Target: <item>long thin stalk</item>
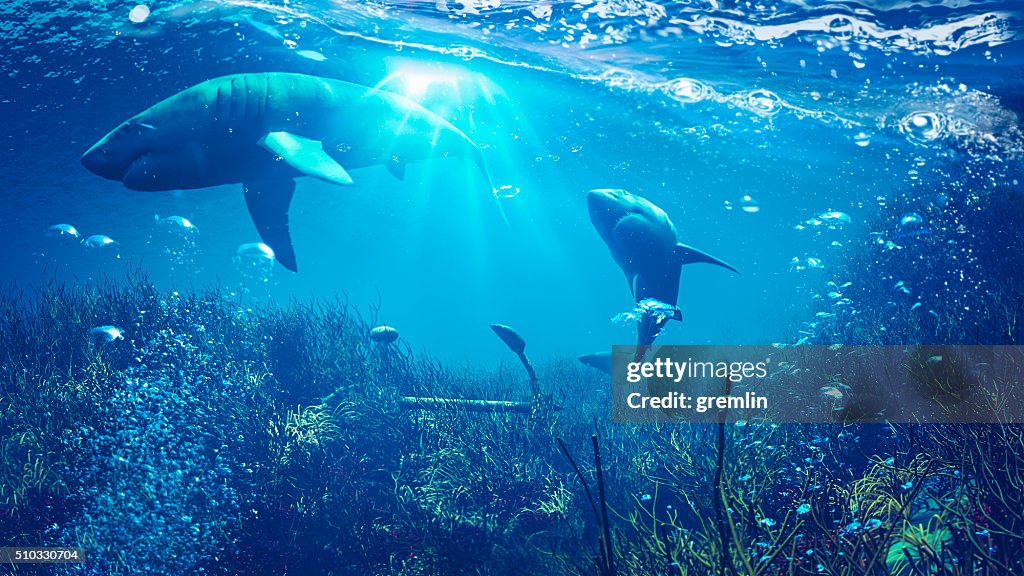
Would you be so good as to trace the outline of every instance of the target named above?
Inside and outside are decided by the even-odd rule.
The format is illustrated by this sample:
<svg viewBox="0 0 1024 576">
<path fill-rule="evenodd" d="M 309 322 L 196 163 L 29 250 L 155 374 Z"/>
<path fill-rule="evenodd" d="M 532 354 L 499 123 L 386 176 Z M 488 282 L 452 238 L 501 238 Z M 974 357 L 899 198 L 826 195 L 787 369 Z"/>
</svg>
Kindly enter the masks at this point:
<svg viewBox="0 0 1024 576">
<path fill-rule="evenodd" d="M 725 494 L 723 483 L 725 448 L 725 425 L 729 409 L 725 408 L 719 412 L 719 421 L 717 427 L 717 461 L 714 479 L 716 507 L 715 505 L 716 520 L 719 530 L 722 544 L 720 549 L 722 566 L 730 573 L 734 572 L 730 555 L 730 531 L 726 523 Z M 729 397 L 731 393 L 731 380 L 727 375 L 725 386 L 725 396 Z"/>
<path fill-rule="evenodd" d="M 592 440 L 598 484 L 599 497 L 601 508 L 602 537 L 603 543 L 605 568 L 607 575 L 614 576 L 616 573 L 616 569 L 612 544 L 605 491 L 602 465 L 597 434 L 592 434 Z"/>
<path fill-rule="evenodd" d="M 452 398 L 418 397 L 403 397 L 398 400 L 399 407 L 404 409 L 439 410 L 456 408 L 471 412 L 512 413 L 530 414 L 533 406 L 527 402 L 523 402 L 496 400 L 487 400 Z"/>
<path fill-rule="evenodd" d="M 600 522 L 600 518 L 596 504 L 591 494 L 584 476 L 569 452 L 564 442 L 561 438 L 556 438 L 556 440 L 564 454 L 580 480 L 586 497 L 597 521 Z"/>
<path fill-rule="evenodd" d="M 606 569 L 607 563 L 603 558 L 607 558 L 605 550 L 604 537 L 603 538 L 604 531 L 602 519 L 584 476 L 569 452 L 565 444 L 561 438 L 556 438 L 556 440 L 567 459 L 577 475 L 583 487 L 585 495 L 597 521 L 603 537 L 600 538 L 601 544 L 602 561 L 599 565 L 599 570 L 602 575 L 609 575 Z"/>
</svg>

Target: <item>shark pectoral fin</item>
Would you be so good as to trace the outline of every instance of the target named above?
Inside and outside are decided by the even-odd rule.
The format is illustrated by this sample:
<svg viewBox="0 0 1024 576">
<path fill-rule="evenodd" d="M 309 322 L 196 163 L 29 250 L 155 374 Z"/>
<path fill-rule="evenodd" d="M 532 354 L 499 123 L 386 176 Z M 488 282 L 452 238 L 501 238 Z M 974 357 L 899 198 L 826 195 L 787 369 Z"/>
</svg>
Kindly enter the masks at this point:
<svg viewBox="0 0 1024 576">
<path fill-rule="evenodd" d="M 260 179 L 243 182 L 243 190 L 247 206 L 261 239 L 274 251 L 275 258 L 287 269 L 297 273 L 297 265 L 290 235 L 288 210 L 294 193 L 295 181 L 287 174 L 273 173 L 271 175 Z"/>
<path fill-rule="evenodd" d="M 406 164 L 396 157 L 390 161 L 385 163 L 385 167 L 392 176 L 401 181 L 404 181 L 406 169 Z"/>
<path fill-rule="evenodd" d="M 259 145 L 281 158 L 293 168 L 302 174 L 340 185 L 353 185 L 353 180 L 346 170 L 326 153 L 321 142 L 299 136 L 286 132 L 270 132 L 259 141 Z"/>
<path fill-rule="evenodd" d="M 730 265 L 706 253 L 686 245 L 680 243 L 675 246 L 675 255 L 681 265 L 685 265 L 697 263 L 708 263 L 726 268 L 736 273 L 740 272 Z"/>
</svg>

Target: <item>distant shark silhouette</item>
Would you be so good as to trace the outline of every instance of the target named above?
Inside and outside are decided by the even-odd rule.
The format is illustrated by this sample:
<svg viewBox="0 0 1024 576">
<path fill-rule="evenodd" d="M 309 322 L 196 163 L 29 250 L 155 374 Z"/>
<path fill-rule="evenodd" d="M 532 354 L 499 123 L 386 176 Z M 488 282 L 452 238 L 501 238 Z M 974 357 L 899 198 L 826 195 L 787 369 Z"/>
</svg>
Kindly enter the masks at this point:
<svg viewBox="0 0 1024 576">
<path fill-rule="evenodd" d="M 682 265 L 697 263 L 707 263 L 721 266 L 738 273 L 735 268 L 716 258 L 693 248 L 677 242 L 677 229 L 664 211 L 647 200 L 623 190 L 600 189 L 589 191 L 588 206 L 591 220 L 598 233 L 607 245 L 614 260 L 625 274 L 636 303 L 653 299 L 675 307 L 677 302 Z M 654 314 L 643 314 L 639 320 L 637 346 L 651 345 L 667 318 L 660 318 Z M 676 307 L 670 319 L 681 320 L 680 310 Z"/>
<path fill-rule="evenodd" d="M 598 353 L 585 354 L 578 357 L 578 361 L 585 365 L 589 366 L 606 374 L 611 375 L 613 371 L 613 361 L 611 352 L 596 352 Z"/>
<path fill-rule="evenodd" d="M 491 184 L 480 149 L 463 132 L 413 101 L 393 93 L 342 81 L 292 73 L 237 74 L 211 79 L 173 95 L 122 123 L 89 149 L 80 159 L 87 169 L 104 178 L 120 181 L 130 190 L 151 191 L 201 188 L 241 182 L 250 214 L 263 241 L 272 248 L 278 261 L 292 272 L 298 270 L 289 230 L 288 211 L 295 187 L 294 177 L 310 176 L 339 185 L 354 184 L 347 170 L 380 164 L 401 180 L 408 162 L 453 155 L 474 161 Z"/>
</svg>

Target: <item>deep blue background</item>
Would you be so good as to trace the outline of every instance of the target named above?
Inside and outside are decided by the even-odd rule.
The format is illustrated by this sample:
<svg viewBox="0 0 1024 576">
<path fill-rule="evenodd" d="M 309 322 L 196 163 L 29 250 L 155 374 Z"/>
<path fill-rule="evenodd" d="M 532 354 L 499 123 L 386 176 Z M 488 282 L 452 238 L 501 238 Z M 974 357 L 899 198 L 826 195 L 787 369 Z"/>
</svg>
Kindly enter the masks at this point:
<svg viewBox="0 0 1024 576">
<path fill-rule="evenodd" d="M 610 25 L 630 30 L 628 43 L 559 47 L 555 32 L 535 33 L 520 7 L 454 18 L 422 5 L 375 12 L 371 4 L 291 5 L 307 17 L 276 21 L 274 12 L 227 5 L 191 10 L 160 3 L 142 26 L 127 21 L 131 3 L 65 5 L 22 1 L 5 6 L 4 76 L 0 112 L 3 134 L 3 168 L 0 172 L 0 241 L 4 284 L 27 290 L 49 276 L 75 281 L 122 273 L 126 264 L 139 265 L 160 285 L 241 287 L 242 275 L 232 260 L 238 245 L 258 240 L 237 186 L 176 193 L 136 193 L 88 173 L 77 161 L 82 152 L 119 122 L 181 89 L 213 76 L 246 71 L 298 71 L 406 91 L 423 77 L 456 78 L 409 94 L 458 125 L 482 146 L 496 184 L 521 188 L 517 197 L 501 201 L 511 226 L 504 227 L 475 169 L 454 159 L 412 164 L 403 183 L 379 167 L 355 171 L 356 187 L 343 189 L 303 179 L 290 212 L 300 274 L 276 267 L 266 285 L 249 286 L 255 299 L 345 295 L 358 308 L 382 302 L 382 320 L 398 328 L 411 345 L 443 358 L 489 364 L 507 356 L 486 325 L 501 322 L 518 328 L 535 356 L 584 353 L 634 341 L 632 327 L 614 325 L 610 318 L 632 307 L 627 284 L 589 223 L 584 196 L 591 187 L 621 187 L 648 198 L 670 213 L 683 241 L 718 256 L 743 271 L 739 277 L 714 267 L 687 267 L 679 300 L 685 321 L 669 324 L 663 343 L 764 343 L 793 340 L 819 309 L 828 282 L 892 283 L 896 278 L 858 278 L 842 264 L 872 231 L 889 238 L 899 227 L 882 205 L 926 212 L 937 194 L 978 194 L 955 188 L 963 173 L 992 173 L 988 191 L 1019 192 L 1020 137 L 1012 108 L 1020 107 L 1021 41 L 966 47 L 951 54 L 906 50 L 882 40 L 806 33 L 740 46 L 685 27 L 678 37 L 665 17 L 645 27 L 634 17 L 609 18 Z M 44 241 L 45 228 L 65 221 L 84 234 L 106 234 L 119 241 L 119 260 L 72 247 L 56 252 Z M 201 230 L 188 265 L 173 266 L 154 216 L 186 216 Z M 942 8 L 877 12 L 877 23 L 887 30 L 928 26 L 968 15 Z M 900 131 L 900 121 L 914 112 L 939 112 L 952 121 L 951 132 L 923 145 Z M 696 78 L 714 89 L 717 98 L 683 105 L 657 87 L 676 78 Z M 828 209 L 847 212 L 853 222 L 842 231 L 794 230 L 794 226 Z M 479 56 L 469 60 L 395 42 L 405 40 L 431 47 L 472 46 L 506 63 Z M 770 90 L 784 103 L 775 114 L 759 115 L 747 105 L 754 90 Z M 823 13 L 791 11 L 764 23 L 750 15 L 750 27 L 810 22 Z M 792 270 L 791 259 L 820 258 L 822 270 Z M 555 5 L 556 17 L 594 24 L 566 5 Z M 1020 226 L 994 212 L 987 221 L 992 230 Z M 300 55 L 285 40 L 327 57 L 320 63 Z M 1011 38 L 1021 21 L 1011 10 L 1005 17 Z M 739 209 L 748 194 L 760 208 L 753 214 Z M 907 270 L 907 280 L 926 279 L 930 270 Z M 871 137 L 867 147 L 856 144 L 859 132 Z M 1007 7 L 978 4 L 976 13 Z"/>
</svg>

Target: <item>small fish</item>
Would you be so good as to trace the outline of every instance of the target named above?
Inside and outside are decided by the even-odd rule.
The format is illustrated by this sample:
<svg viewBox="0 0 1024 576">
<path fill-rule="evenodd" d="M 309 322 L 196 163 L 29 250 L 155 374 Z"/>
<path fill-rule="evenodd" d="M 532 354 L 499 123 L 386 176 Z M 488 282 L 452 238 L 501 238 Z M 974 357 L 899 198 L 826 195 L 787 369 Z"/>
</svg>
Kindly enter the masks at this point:
<svg viewBox="0 0 1024 576">
<path fill-rule="evenodd" d="M 322 62 L 327 60 L 327 57 L 319 52 L 311 50 L 299 50 L 295 53 L 304 58 L 318 62 Z"/>
<path fill-rule="evenodd" d="M 493 324 L 489 326 L 501 340 L 508 346 L 510 350 L 519 355 L 523 354 L 525 350 L 525 341 L 515 330 L 508 326 L 500 324 Z"/>
<path fill-rule="evenodd" d="M 820 388 L 820 392 L 822 396 L 828 398 L 836 400 L 841 400 L 844 396 L 843 392 L 835 386 L 824 386 Z"/>
<path fill-rule="evenodd" d="M 251 18 L 247 17 L 243 19 L 255 29 L 265 34 L 269 37 L 276 40 L 283 40 L 283 35 L 274 27 L 255 20 Z"/>
<path fill-rule="evenodd" d="M 372 329 L 370 333 L 370 339 L 375 342 L 387 344 L 392 343 L 398 339 L 399 335 L 398 331 L 394 328 L 386 325 L 381 325 Z"/>
<path fill-rule="evenodd" d="M 893 291 L 897 291 L 901 292 L 905 294 L 911 294 L 911 289 L 907 286 L 905 282 L 901 280 L 896 283 L 893 287 Z"/>
<path fill-rule="evenodd" d="M 105 325 L 92 328 L 90 334 L 94 341 L 105 344 L 124 339 L 123 331 L 119 328 L 111 325 Z"/>
</svg>

